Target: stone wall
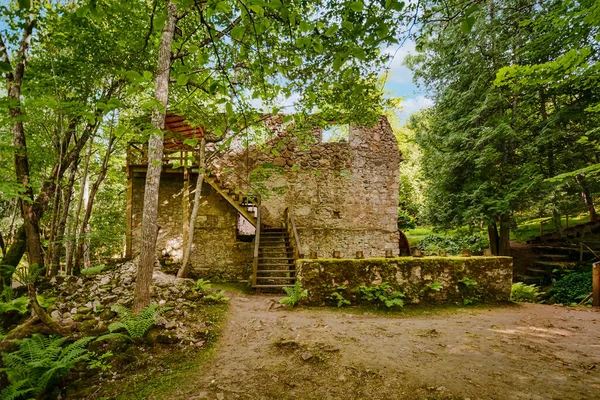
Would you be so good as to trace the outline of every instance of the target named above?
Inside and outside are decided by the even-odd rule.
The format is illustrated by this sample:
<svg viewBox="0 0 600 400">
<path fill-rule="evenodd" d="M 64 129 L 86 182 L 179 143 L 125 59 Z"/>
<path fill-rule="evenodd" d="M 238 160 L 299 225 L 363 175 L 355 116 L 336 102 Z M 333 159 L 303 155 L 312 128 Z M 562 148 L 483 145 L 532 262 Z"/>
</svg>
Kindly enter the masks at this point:
<svg viewBox="0 0 600 400">
<path fill-rule="evenodd" d="M 399 238 L 397 223 L 398 173 L 400 158 L 397 143 L 389 123 L 384 116 L 372 127 L 350 127 L 348 142 L 316 143 L 308 146 L 301 143 L 295 138 L 281 135 L 266 146 L 266 150 L 255 148 L 219 159 L 215 165 L 217 171 L 227 168 L 235 172 L 218 176 L 230 186 L 243 188 L 247 191 L 254 190 L 247 184 L 252 173 L 263 180 L 257 184 L 253 182 L 255 189 L 271 189 L 270 193 L 262 197 L 262 220 L 267 226 L 282 227 L 284 208 L 292 208 L 303 252 L 316 251 L 322 256 L 331 256 L 333 250 L 338 250 L 346 257 L 353 257 L 358 250 L 363 251 L 366 257 L 383 257 L 387 248 L 397 254 Z M 319 131 L 312 136 L 319 138 Z"/>
<path fill-rule="evenodd" d="M 302 285 L 309 293 L 308 299 L 311 303 L 318 304 L 326 303 L 330 294 L 336 291 L 352 302 L 358 301 L 357 290 L 359 286 L 372 286 L 387 282 L 395 288 L 404 292 L 406 296 L 405 302 L 415 304 L 422 302 L 439 303 L 462 303 L 465 299 L 488 302 L 509 300 L 512 283 L 512 257 L 426 257 L 422 258 L 400 257 L 398 258 L 348 259 L 301 259 L 296 262 L 297 276 Z M 458 281 L 464 278 L 474 279 L 477 284 L 470 287 Z M 427 285 L 437 281 L 443 286 L 439 291 L 429 289 Z M 342 285 L 346 289 L 339 289 Z"/>
<path fill-rule="evenodd" d="M 252 272 L 253 250 L 253 243 L 238 240 L 236 227 L 238 212 L 208 184 L 204 183 L 202 190 L 202 197 L 195 226 L 194 245 L 191 256 L 191 273 L 196 276 L 226 280 L 235 280 L 248 279 Z M 159 195 L 158 223 L 160 227 L 157 243 L 157 256 L 180 262 L 183 255 L 183 227 L 186 216 L 184 215 L 183 194 L 184 188 L 183 173 L 162 173 Z M 134 255 L 139 251 L 138 234 L 141 222 L 145 176 L 141 174 L 133 177 L 133 200 L 132 223 L 134 230 L 133 243 Z M 190 193 L 197 183 L 195 173 L 190 180 Z M 189 199 L 189 212 L 191 213 L 192 194 Z"/>
</svg>

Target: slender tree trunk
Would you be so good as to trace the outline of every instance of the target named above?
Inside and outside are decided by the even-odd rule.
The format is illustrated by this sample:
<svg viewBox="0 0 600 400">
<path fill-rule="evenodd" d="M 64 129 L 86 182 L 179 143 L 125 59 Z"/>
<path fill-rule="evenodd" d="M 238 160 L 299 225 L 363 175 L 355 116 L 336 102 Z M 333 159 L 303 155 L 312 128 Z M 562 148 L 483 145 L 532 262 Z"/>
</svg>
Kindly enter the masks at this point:
<svg viewBox="0 0 600 400">
<path fill-rule="evenodd" d="M 152 117 L 153 131 L 148 142 L 148 163 L 145 186 L 141 232 L 141 241 L 133 308 L 133 312 L 139 312 L 150 303 L 150 294 L 154 262 L 156 255 L 156 243 L 158 230 L 157 219 L 160 178 L 162 167 L 163 145 L 163 133 L 165 122 L 165 115 L 168 102 L 171 56 L 178 6 L 166 0 L 167 18 L 162 33 L 159 49 L 156 79 L 155 84 L 155 99 L 160 103 L 161 107 L 154 107 Z"/>
<path fill-rule="evenodd" d="M 50 235 L 48 243 L 48 247 L 45 256 L 45 263 L 47 267 L 46 275 L 50 276 L 54 267 L 52 264 L 54 247 L 56 239 L 56 232 L 58 229 L 58 221 L 59 215 L 61 211 L 61 188 L 58 184 L 55 192 L 52 210 L 52 218 L 50 230 Z"/>
<path fill-rule="evenodd" d="M 21 91 L 27 55 L 35 21 L 31 19 L 24 28 L 17 55 L 13 61 L 14 69 L 6 74 L 6 83 L 7 93 L 10 100 L 8 108 L 10 117 L 13 122 L 12 130 L 15 153 L 15 174 L 25 196 L 20 201 L 26 237 L 26 242 L 30 265 L 36 265 L 43 268 L 44 262 L 40 237 L 39 218 L 33 207 L 34 199 L 33 190 L 31 186 L 28 153 L 21 108 Z M 11 63 L 5 43 L 1 39 L 0 50 L 3 55 L 3 62 Z"/>
<path fill-rule="evenodd" d="M 510 251 L 510 224 L 509 217 L 505 214 L 500 216 L 500 222 L 499 243 L 498 254 L 501 256 L 510 256 L 511 252 Z"/>
<path fill-rule="evenodd" d="M 109 160 L 112 153 L 115 137 L 111 135 L 99 174 L 91 189 L 85 191 L 83 196 L 86 207 L 80 230 L 80 240 L 78 241 L 77 252 L 75 263 L 74 274 L 76 275 L 80 273 L 80 262 L 83 255 L 84 261 L 84 268 L 89 268 L 90 264 L 89 247 L 89 222 L 91 215 L 95 198 L 101 184 L 106 176 L 109 164 Z M 86 179 L 85 187 L 88 188 L 89 184 L 88 179 Z"/>
<path fill-rule="evenodd" d="M 597 214 L 595 208 L 594 201 L 586 181 L 585 176 L 581 174 L 577 174 L 576 179 L 577 183 L 581 186 L 582 190 L 582 198 L 587 208 L 590 217 L 590 221 L 597 221 Z"/>
<path fill-rule="evenodd" d="M 88 179 L 89 166 L 93 145 L 93 138 L 89 143 L 89 148 L 86 157 L 84 165 L 83 175 L 81 179 L 81 185 L 80 192 L 73 220 L 73 223 L 70 229 L 72 235 L 69 235 L 69 239 L 67 247 L 65 265 L 66 275 L 71 275 L 73 272 L 73 262 L 74 254 L 77 248 L 79 237 L 77 233 L 78 232 L 79 220 L 84 200 L 84 195 Z"/>
<path fill-rule="evenodd" d="M 487 231 L 488 229 L 488 236 L 490 244 L 490 248 L 492 252 L 492 254 L 496 256 L 499 255 L 499 237 L 496 222 L 491 222 L 493 223 L 488 224 Z"/>
<path fill-rule="evenodd" d="M 205 147 L 206 141 L 204 137 L 201 140 L 199 159 L 199 171 L 197 179 L 192 210 L 188 225 L 189 226 L 188 233 L 188 238 L 184 252 L 182 265 L 177 274 L 177 277 L 182 278 L 187 278 L 189 271 L 189 260 L 193 245 L 195 225 L 198 212 L 201 195 L 201 189 L 203 184 L 206 166 L 205 157 Z"/>
<path fill-rule="evenodd" d="M 54 276 L 58 274 L 60 265 L 60 261 L 64 244 L 64 236 L 70 209 L 71 201 L 78 163 L 79 162 L 74 162 L 70 168 L 68 181 L 66 186 L 63 190 L 63 207 L 61 217 L 59 223 L 52 253 L 53 258 L 52 259 L 51 276 Z"/>
</svg>

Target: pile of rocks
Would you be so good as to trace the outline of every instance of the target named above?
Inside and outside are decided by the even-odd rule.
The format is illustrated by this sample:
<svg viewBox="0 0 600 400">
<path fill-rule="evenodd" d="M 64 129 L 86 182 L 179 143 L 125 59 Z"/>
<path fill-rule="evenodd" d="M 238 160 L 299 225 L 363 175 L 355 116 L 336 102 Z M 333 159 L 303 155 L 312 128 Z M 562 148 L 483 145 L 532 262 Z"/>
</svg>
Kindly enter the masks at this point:
<svg viewBox="0 0 600 400">
<path fill-rule="evenodd" d="M 111 308 L 117 304 L 130 308 L 133 303 L 137 268 L 134 262 L 127 262 L 93 275 L 70 276 L 53 278 L 51 288 L 43 293 L 46 298 L 54 296 L 55 300 L 49 308 L 50 314 L 57 322 L 66 325 L 75 325 L 77 330 L 84 335 L 100 335 L 108 332 L 108 327 L 111 323 L 119 320 L 119 316 Z M 180 343 L 188 345 L 201 345 L 207 333 L 207 327 L 198 316 L 197 308 L 201 306 L 199 302 L 203 297 L 203 293 L 193 290 L 194 282 L 190 279 L 180 279 L 164 273 L 156 267 L 153 273 L 153 282 L 151 294 L 151 302 L 171 309 L 160 316 L 155 327 L 148 337 L 152 340 L 164 343 Z"/>
</svg>

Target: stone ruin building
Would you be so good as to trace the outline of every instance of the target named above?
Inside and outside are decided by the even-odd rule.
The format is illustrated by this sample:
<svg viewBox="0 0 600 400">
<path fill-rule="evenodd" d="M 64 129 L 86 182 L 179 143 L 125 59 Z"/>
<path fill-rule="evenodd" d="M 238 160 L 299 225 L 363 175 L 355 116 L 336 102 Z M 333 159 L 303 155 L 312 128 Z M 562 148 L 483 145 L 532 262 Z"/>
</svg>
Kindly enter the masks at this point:
<svg viewBox="0 0 600 400">
<path fill-rule="evenodd" d="M 254 287 L 278 287 L 293 284 L 295 259 L 313 257 L 328 258 L 383 257 L 398 254 L 399 234 L 397 223 L 398 169 L 402 157 L 388 120 L 383 116 L 371 127 L 348 126 L 348 139 L 336 142 L 322 142 L 322 129 L 313 129 L 314 141 L 309 145 L 303 144 L 295 136 L 286 135 L 282 117 L 276 116 L 265 121 L 266 128 L 276 133 L 266 146 L 250 146 L 215 157 L 211 162 L 204 180 L 194 235 L 194 247 L 190 258 L 192 275 L 225 280 L 251 280 Z M 205 130 L 192 127 L 180 116 L 168 115 L 166 125 L 167 131 L 178 133 L 180 140 L 165 139 L 165 155 L 160 185 L 158 223 L 160 227 L 157 243 L 158 256 L 176 262 L 181 260 L 188 235 L 188 223 L 198 171 L 197 167 L 181 167 L 191 149 L 183 144 L 182 138 L 201 135 Z M 127 255 L 132 258 L 139 250 L 138 236 L 141 223 L 148 150 L 141 144 L 130 143 L 127 158 Z"/>
</svg>

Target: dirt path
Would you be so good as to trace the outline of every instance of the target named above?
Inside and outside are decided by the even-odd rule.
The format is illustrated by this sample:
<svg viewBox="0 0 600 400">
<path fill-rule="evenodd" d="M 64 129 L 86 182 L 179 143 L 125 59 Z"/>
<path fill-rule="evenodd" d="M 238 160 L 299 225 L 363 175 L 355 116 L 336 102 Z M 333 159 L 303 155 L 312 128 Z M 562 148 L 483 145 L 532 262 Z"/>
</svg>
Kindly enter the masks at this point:
<svg viewBox="0 0 600 400">
<path fill-rule="evenodd" d="M 357 314 L 342 310 L 320 309 L 299 309 L 291 311 L 275 307 L 278 297 L 232 295 L 230 315 L 213 360 L 207 364 L 189 382 L 183 382 L 168 399 L 400 399 L 598 399 L 600 395 L 600 312 L 594 310 L 529 304 L 501 307 L 451 310 L 407 316 Z"/>
</svg>

